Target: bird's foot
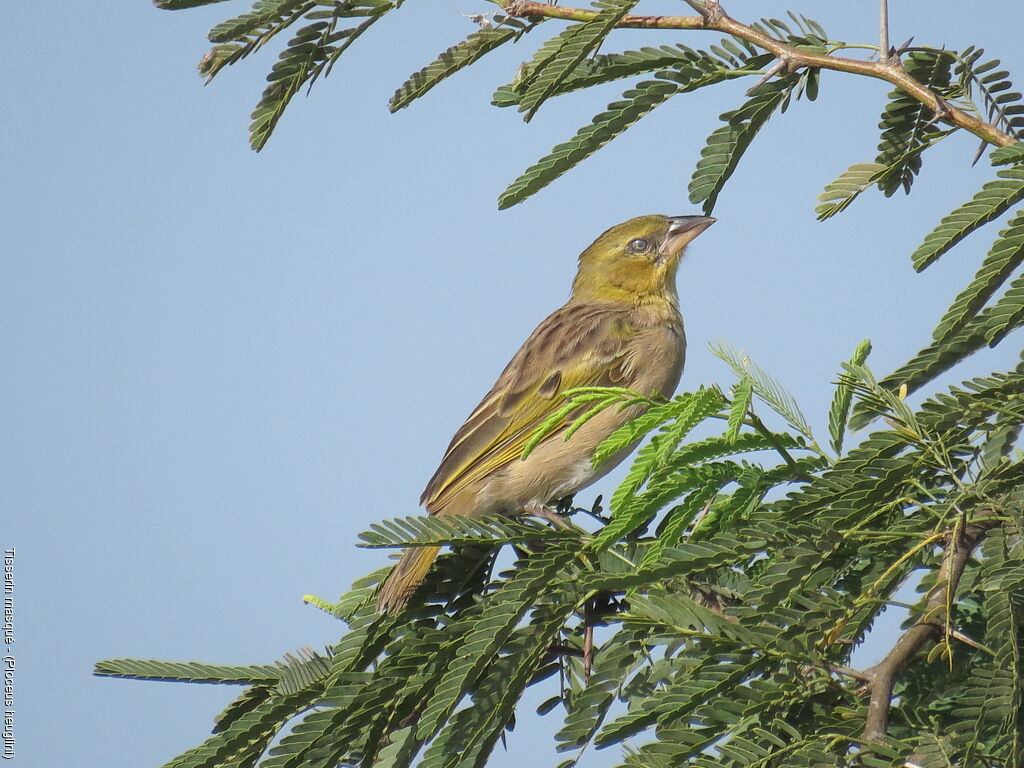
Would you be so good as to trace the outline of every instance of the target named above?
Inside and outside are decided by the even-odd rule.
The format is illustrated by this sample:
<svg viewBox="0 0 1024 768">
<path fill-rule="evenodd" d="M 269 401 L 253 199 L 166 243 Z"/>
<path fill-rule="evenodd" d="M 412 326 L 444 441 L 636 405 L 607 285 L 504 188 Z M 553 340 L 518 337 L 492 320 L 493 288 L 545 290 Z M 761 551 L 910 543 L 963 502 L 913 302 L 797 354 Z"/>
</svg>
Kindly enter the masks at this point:
<svg viewBox="0 0 1024 768">
<path fill-rule="evenodd" d="M 555 526 L 562 529 L 568 529 L 572 528 L 571 524 L 566 520 L 564 516 L 557 511 L 540 502 L 530 501 L 524 507 L 524 512 L 529 515 L 543 519 Z"/>
</svg>

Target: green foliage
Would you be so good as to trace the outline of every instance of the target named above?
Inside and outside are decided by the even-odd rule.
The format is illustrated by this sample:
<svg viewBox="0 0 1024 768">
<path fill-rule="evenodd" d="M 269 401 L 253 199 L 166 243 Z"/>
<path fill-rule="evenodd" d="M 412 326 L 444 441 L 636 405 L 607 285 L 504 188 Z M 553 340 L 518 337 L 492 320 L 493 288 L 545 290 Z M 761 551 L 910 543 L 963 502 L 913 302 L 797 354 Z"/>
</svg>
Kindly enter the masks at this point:
<svg viewBox="0 0 1024 768">
<path fill-rule="evenodd" d="M 268 84 L 251 116 L 250 139 L 253 148 L 258 151 L 264 147 L 292 97 L 307 83 L 310 87 L 321 74 L 329 74 L 331 68 L 345 50 L 386 13 L 397 7 L 402 0 L 352 0 L 335 4 L 326 21 L 316 21 L 302 28 L 288 43 L 268 76 Z M 354 26 L 338 29 L 338 22 L 341 18 L 364 18 Z M 306 18 L 323 18 L 326 11 L 310 11 Z"/>
<path fill-rule="evenodd" d="M 837 454 L 841 454 L 854 391 L 845 380 L 841 379 L 837 384 L 829 414 L 829 429 L 832 449 Z M 858 346 L 849 362 L 851 366 L 858 367 L 864 364 L 871 350 L 871 344 L 869 340 L 864 340 Z"/>
<path fill-rule="evenodd" d="M 1001 62 L 997 59 L 983 62 L 984 49 L 969 46 L 956 56 L 957 61 L 954 72 L 959 86 L 958 95 L 965 100 L 980 114 L 985 114 L 988 122 L 1019 138 L 1024 137 L 1024 104 L 1020 93 L 1014 91 L 1007 71 L 999 69 Z M 981 105 L 977 104 L 980 98 Z"/>
<path fill-rule="evenodd" d="M 154 5 L 160 9 L 171 10 L 178 10 L 202 6 L 220 2 L 224 2 L 227 0 L 154 0 Z"/>
<path fill-rule="evenodd" d="M 996 149 L 990 154 L 990 159 L 993 165 L 1003 165 L 1024 162 L 1024 142 L 1019 142 Z"/>
<path fill-rule="evenodd" d="M 574 526 L 555 530 L 527 522 L 485 521 L 442 529 L 412 527 L 409 519 L 382 525 L 377 545 L 517 543 L 523 547 L 510 571 L 467 580 L 465 555 L 446 555 L 401 616 L 374 614 L 372 579 L 345 599 L 349 629 L 329 658 L 309 653 L 269 667 L 237 668 L 118 661 L 100 666 L 109 673 L 236 682 L 247 675 L 252 687 L 222 715 L 215 735 L 172 765 L 332 766 L 336 764 L 481 766 L 509 726 L 524 688 L 560 680 L 543 712 L 564 711 L 565 723 L 555 738 L 563 752 L 619 744 L 643 734 L 646 742 L 626 759 L 635 764 L 710 765 L 708 748 L 717 749 L 715 766 L 840 764 L 850 748 L 861 749 L 865 766 L 942 748 L 954 764 L 1011 765 L 1018 759 L 1024 628 L 1024 548 L 1020 461 L 982 462 L 978 439 L 1002 413 L 1024 422 L 1024 364 L 1008 373 L 967 381 L 913 410 L 880 387 L 864 366 L 866 343 L 846 366 L 842 386 L 892 422 L 837 461 L 813 455 L 800 434 L 746 432 L 683 442 L 691 427 L 711 415 L 724 419 L 737 408 L 714 390 L 702 390 L 650 408 L 660 415 L 648 453 L 638 460 L 664 469 L 643 471 L 648 488 L 667 477 L 707 470 L 702 481 L 666 510 L 657 535 L 608 536 L 620 515 L 594 535 Z M 949 653 L 966 658 L 938 688 L 925 676 L 908 678 L 893 716 L 888 744 L 869 747 L 858 738 L 868 714 L 858 681 L 839 672 L 892 593 L 916 568 L 934 574 L 939 562 L 925 543 L 963 516 L 991 515 L 997 509 L 1007 519 L 984 543 L 984 558 L 970 561 L 949 602 L 986 651 L 948 639 Z M 814 459 L 795 476 L 787 463 L 739 476 L 719 457 L 743 451 L 777 451 L 802 450 Z M 730 518 L 716 488 L 726 476 L 741 484 L 767 479 L 752 503 Z M 760 381 L 774 400 L 789 404 L 790 396 L 751 363 L 734 391 L 746 406 Z M 270 739 L 294 718 L 293 730 L 265 755 Z M 627 395 L 619 390 L 604 405 L 615 408 Z M 783 496 L 767 492 L 787 485 L 794 490 Z M 929 711 L 934 719 L 917 722 L 915 713 Z M 274 681 L 292 670 L 287 686 Z M 604 626 L 600 641 L 590 627 Z"/>
<path fill-rule="evenodd" d="M 493 518 L 431 517 L 419 515 L 382 521 L 371 526 L 371 530 L 360 534 L 361 545 L 368 548 L 449 545 L 464 546 L 478 544 L 484 545 L 525 542 L 553 538 L 564 538 L 567 534 L 561 531 L 554 531 L 532 523 Z"/>
<path fill-rule="evenodd" d="M 1009 228 L 1001 232 L 998 239 L 985 259 L 974 279 L 955 300 L 946 314 L 940 321 L 933 334 L 936 340 L 941 341 L 951 336 L 964 327 L 980 310 L 993 295 L 1017 270 L 1024 258 L 1024 211 L 1010 221 Z M 998 319 L 993 322 L 991 336 L 997 335 L 1005 323 L 1011 322 L 1015 309 L 1011 307 L 995 313 Z"/>
<path fill-rule="evenodd" d="M 557 38 L 558 44 L 542 60 L 536 60 L 529 77 L 522 85 L 524 90 L 519 102 L 520 111 L 525 111 L 524 120 L 529 121 L 544 102 L 557 91 L 561 85 L 587 56 L 594 51 L 617 24 L 636 4 L 638 0 L 594 0 L 599 12 L 592 20 L 567 27 Z"/>
<path fill-rule="evenodd" d="M 744 375 L 734 388 L 732 404 L 730 408 L 725 436 L 728 440 L 735 442 L 739 436 L 740 430 L 744 420 L 747 416 L 753 394 L 753 382 L 749 377 Z"/>
<path fill-rule="evenodd" d="M 563 428 L 567 420 L 570 422 L 562 438 L 567 440 L 584 424 L 598 413 L 608 407 L 615 406 L 620 410 L 639 404 L 650 405 L 655 403 L 650 398 L 625 388 L 607 387 L 581 387 L 567 390 L 564 394 L 565 403 L 548 417 L 537 429 L 524 446 L 522 457 L 524 460 L 544 438 Z M 595 465 L 625 445 L 631 444 L 649 429 L 627 425 L 613 436 L 618 438 L 613 449 L 600 451 L 593 458 Z M 649 419 L 645 419 L 644 423 L 648 423 Z"/>
<path fill-rule="evenodd" d="M 262 48 L 277 35 L 302 21 L 306 22 L 286 44 L 267 77 L 268 84 L 251 116 L 250 143 L 257 152 L 264 147 L 292 98 L 305 86 L 310 86 L 322 75 L 326 75 L 346 49 L 384 15 L 401 5 L 404 0 L 255 0 L 251 10 L 214 26 L 208 36 L 214 45 L 199 63 L 199 74 L 209 81 L 225 67 L 237 62 Z M 174 10 L 206 3 L 168 0 L 157 7 Z M 351 26 L 344 26 L 345 19 L 362 19 Z"/>
<path fill-rule="evenodd" d="M 753 55 L 750 51 L 731 45 L 738 53 L 727 58 L 718 56 L 713 52 L 695 51 L 680 47 L 683 55 L 676 67 L 655 73 L 655 80 L 644 81 L 623 93 L 623 100 L 610 103 L 607 110 L 595 116 L 590 124 L 581 128 L 572 139 L 554 147 L 551 152 L 525 171 L 499 197 L 498 208 L 506 208 L 525 199 L 553 181 L 612 140 L 654 109 L 675 95 L 757 72 L 771 58 Z"/>
<path fill-rule="evenodd" d="M 811 428 L 793 397 L 774 379 L 767 374 L 744 354 L 723 343 L 711 346 L 712 353 L 724 360 L 741 380 L 747 380 L 760 399 L 786 420 L 790 426 L 808 439 L 813 440 Z"/>
<path fill-rule="evenodd" d="M 303 649 L 273 664 L 242 666 L 126 659 L 99 662 L 97 675 L 239 685 L 247 687 L 214 721 L 211 738 L 167 764 L 179 768 L 469 767 L 485 765 L 497 743 L 514 730 L 520 701 L 529 686 L 543 688 L 542 717 L 564 717 L 555 742 L 574 767 L 591 747 L 620 747 L 627 767 L 923 766 L 1021 768 L 1024 760 L 1024 463 L 1019 447 L 1024 415 L 1024 364 L 934 392 L 915 408 L 905 398 L 980 349 L 999 344 L 1024 322 L 1024 211 L 1010 217 L 920 353 L 880 379 L 865 365 L 871 344 L 863 341 L 841 367 L 828 416 L 830 454 L 820 448 L 794 396 L 744 354 L 721 344 L 712 349 L 737 376 L 733 387 L 705 387 L 665 401 L 620 388 L 577 388 L 530 438 L 523 455 L 556 430 L 568 436 L 604 409 L 636 407 L 643 413 L 611 434 L 591 458 L 596 465 L 639 443 L 634 462 L 610 500 L 610 518 L 559 499 L 560 520 L 405 517 L 376 523 L 360 537 L 367 548 L 447 547 L 425 581 L 399 615 L 377 615 L 374 593 L 387 568 L 359 580 L 337 602 L 305 598 L 347 626 L 339 641 L 323 654 Z M 507 208 L 546 186 L 673 96 L 751 75 L 759 81 L 707 140 L 690 185 L 691 199 L 710 211 L 761 128 L 798 98 L 817 96 L 818 75 L 732 36 L 699 51 L 677 43 L 597 54 L 634 0 L 599 0 L 596 14 L 575 14 L 572 24 L 517 18 L 508 5 L 399 86 L 389 106 L 400 110 L 450 76 L 535 29 L 557 29 L 492 97 L 497 106 L 516 106 L 528 120 L 550 98 L 630 77 L 647 76 L 509 185 L 498 204 Z M 840 213 L 873 184 L 887 196 L 911 190 L 926 152 L 955 129 L 943 123 L 943 102 L 964 109 L 1018 139 L 1024 129 L 1024 107 L 1006 72 L 974 46 L 959 52 L 914 46 L 901 56 L 904 69 L 936 98 L 920 100 L 898 88 L 888 95 L 875 162 L 854 164 L 826 187 L 815 210 L 821 220 Z M 346 47 L 401 3 L 396 0 L 257 0 L 249 11 L 214 27 L 200 72 L 207 77 L 261 49 L 281 32 L 299 25 L 280 55 L 253 121 L 253 146 L 262 148 L 294 94 L 327 72 Z M 1024 144 L 1017 142 L 990 153 L 996 176 L 935 226 L 910 257 L 920 271 L 1024 201 Z M 921 584 L 907 623 L 928 635 L 895 677 L 884 741 L 870 737 L 879 709 L 868 705 L 879 672 L 851 670 L 855 651 L 905 584 Z M 844 48 L 813 21 L 790 13 L 789 20 L 764 19 L 754 28 L 775 41 L 825 58 Z M 160 0 L 161 8 L 207 5 L 206 0 Z M 875 431 L 851 441 L 850 431 L 872 423 Z"/>
<path fill-rule="evenodd" d="M 999 288 L 1003 286 L 1020 266 L 1024 247 L 1024 218 L 1019 214 L 1011 220 L 1007 229 L 1001 231 L 973 281 L 961 293 L 941 320 L 933 335 L 937 340 L 921 351 L 912 359 L 882 380 L 882 385 L 891 388 L 904 386 L 913 391 L 928 383 L 957 363 L 986 346 L 995 346 L 1011 332 L 1024 325 L 1024 275 L 1020 274 L 1010 282 L 1005 293 L 993 304 L 983 306 Z"/>
<path fill-rule="evenodd" d="M 677 68 L 688 61 L 692 61 L 695 53 L 690 47 L 680 44 L 656 47 L 645 47 L 638 50 L 628 50 L 621 53 L 600 54 L 581 60 L 572 72 L 557 88 L 557 93 L 562 94 L 628 77 Z M 497 88 L 492 98 L 493 105 L 503 107 L 519 105 L 531 70 L 530 66 L 525 64 L 513 82 Z"/>
<path fill-rule="evenodd" d="M 997 171 L 998 181 L 987 182 L 973 199 L 944 217 L 937 228 L 931 232 L 911 256 L 915 269 L 921 271 L 929 266 L 968 235 L 1001 215 L 1012 206 L 1024 199 L 1024 168 L 1014 167 Z"/>
<path fill-rule="evenodd" d="M 878 162 L 854 164 L 833 181 L 828 184 L 818 199 L 820 203 L 815 209 L 819 221 L 823 221 L 843 211 L 865 190 L 878 182 L 888 168 Z"/>
<path fill-rule="evenodd" d="M 882 115 L 879 125 L 882 133 L 875 162 L 887 168 L 886 173 L 877 182 L 880 189 L 888 198 L 901 188 L 908 194 L 915 178 L 921 167 L 921 152 L 945 133 L 938 128 L 930 110 L 919 101 L 900 89 L 895 89 L 889 95 L 889 101 Z M 915 50 L 902 62 L 906 72 L 915 79 L 932 89 L 941 93 L 947 92 L 950 85 L 953 56 L 950 52 L 937 50 Z"/>
<path fill-rule="evenodd" d="M 1024 581 L 1020 465 L 1005 442 L 998 461 L 984 460 L 977 436 L 989 433 L 995 417 L 1024 422 L 1024 363 L 1012 372 L 972 380 L 926 401 L 916 411 L 879 385 L 863 363 L 869 347 L 864 342 L 844 368 L 842 390 L 888 420 L 889 426 L 836 460 L 822 455 L 800 433 L 735 431 L 728 421 L 734 413 L 750 414 L 752 396 L 770 398 L 785 420 L 800 421 L 790 394 L 752 362 L 728 354 L 741 375 L 732 402 L 710 388 L 651 405 L 646 427 L 653 435 L 630 474 L 631 491 L 613 505 L 613 519 L 593 534 L 574 525 L 550 528 L 529 521 L 404 519 L 380 524 L 363 537 L 373 546 L 454 545 L 459 548 L 516 544 L 518 557 L 507 572 L 494 573 L 468 550 L 444 555 L 402 615 L 385 616 L 374 613 L 374 574 L 337 603 L 349 630 L 327 656 L 306 651 L 271 666 L 242 668 L 116 660 L 99 666 L 106 674 L 247 683 L 251 687 L 219 717 L 213 737 L 172 765 L 333 766 L 337 764 L 481 766 L 510 726 L 523 690 L 561 680 L 541 710 L 549 717 L 562 710 L 566 719 L 556 738 L 562 752 L 612 745 L 643 735 L 645 742 L 625 762 L 708 765 L 709 748 L 716 749 L 716 765 L 820 765 L 859 748 L 866 766 L 941 747 L 957 765 L 967 755 L 982 765 L 1002 765 L 1021 749 L 1013 734 L 1020 718 Z M 933 578 L 940 563 L 932 545 L 946 528 L 998 511 L 1008 521 L 984 542 L 984 558 L 970 561 L 949 599 L 964 629 L 981 640 L 973 646 L 948 638 L 935 647 L 966 658 L 941 687 L 911 675 L 894 709 L 888 744 L 869 747 L 858 738 L 868 716 L 859 681 L 839 672 L 894 590 L 918 568 Z M 723 422 L 723 434 L 686 442 L 693 427 L 712 417 Z M 614 408 L 636 396 L 612 388 L 600 404 Z M 783 463 L 740 463 L 737 456 L 749 452 Z M 291 732 L 266 754 L 271 738 L 294 719 Z M 660 513 L 661 521 L 652 535 L 641 527 Z M 929 711 L 934 719 L 918 722 L 916 713 Z"/>
<path fill-rule="evenodd" d="M 283 660 L 277 663 L 280 673 L 280 678 L 276 687 L 277 692 L 285 696 L 297 693 L 310 688 L 320 681 L 328 677 L 331 670 L 331 661 L 329 656 L 325 656 L 307 648 L 302 648 L 295 654 L 286 654 Z"/>
<path fill-rule="evenodd" d="M 123 659 L 114 659 L 97 663 L 94 669 L 95 675 L 134 679 L 185 682 L 208 682 L 250 684 L 276 684 L 280 678 L 280 670 L 271 665 L 235 666 L 215 665 L 196 662 L 169 662 L 153 660 Z"/>
<path fill-rule="evenodd" d="M 518 40 L 530 27 L 514 18 L 502 16 L 494 18 L 497 26 L 486 26 L 470 34 L 466 39 L 443 52 L 432 62 L 422 69 L 410 76 L 396 91 L 389 102 L 389 108 L 393 113 L 409 105 L 412 101 L 423 96 L 434 87 L 453 74 L 473 64 L 483 56 L 507 42 Z"/>
<path fill-rule="evenodd" d="M 704 214 L 711 214 L 720 193 L 738 165 L 740 160 L 758 132 L 776 110 L 786 102 L 799 82 L 797 76 L 789 76 L 757 86 L 750 94 L 750 99 L 737 109 L 723 114 L 719 117 L 725 124 L 710 135 L 698 162 L 689 186 L 689 200 L 694 203 L 703 203 Z"/>
<path fill-rule="evenodd" d="M 792 99 L 806 95 L 811 102 L 816 98 L 818 87 L 818 72 L 812 68 L 800 74 L 784 74 L 776 79 L 759 83 L 747 92 L 748 100 L 737 109 L 723 114 L 719 117 L 725 124 L 713 132 L 708 138 L 689 185 L 689 200 L 694 203 L 703 203 L 704 214 L 711 213 L 724 186 L 735 170 L 740 160 L 761 128 L 778 109 L 785 113 Z M 801 30 L 795 34 L 790 26 L 776 19 L 763 19 L 755 28 L 808 52 L 824 54 L 826 34 L 817 22 L 790 14 Z"/>
<path fill-rule="evenodd" d="M 594 547 L 605 547 L 648 521 L 651 516 L 651 496 L 677 498 L 683 490 L 693 487 L 698 478 L 695 473 L 688 476 L 672 473 L 672 457 L 680 443 L 693 428 L 723 407 L 723 398 L 715 390 L 701 390 L 693 394 L 678 396 L 674 402 L 675 407 L 663 412 L 663 421 L 658 427 L 658 433 L 637 453 L 637 458 L 625 480 L 616 490 L 611 499 L 614 518 L 595 540 Z M 608 441 L 618 443 L 614 432 Z M 666 495 L 666 485 L 672 488 Z M 646 485 L 646 492 L 641 492 Z"/>
</svg>

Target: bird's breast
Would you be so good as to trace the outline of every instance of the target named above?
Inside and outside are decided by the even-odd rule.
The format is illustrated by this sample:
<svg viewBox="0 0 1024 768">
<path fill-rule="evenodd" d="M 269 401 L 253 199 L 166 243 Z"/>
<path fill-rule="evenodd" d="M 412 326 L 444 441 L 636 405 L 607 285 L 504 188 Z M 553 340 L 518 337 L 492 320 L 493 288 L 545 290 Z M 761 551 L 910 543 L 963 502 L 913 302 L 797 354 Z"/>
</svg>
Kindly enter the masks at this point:
<svg viewBox="0 0 1024 768">
<path fill-rule="evenodd" d="M 667 321 L 647 326 L 638 326 L 628 344 L 625 355 L 626 361 L 622 386 L 644 394 L 670 397 L 675 391 L 680 379 L 685 360 L 686 345 L 684 328 L 681 319 L 676 315 L 672 322 Z"/>
<path fill-rule="evenodd" d="M 595 468 L 590 460 L 598 446 L 617 429 L 646 411 L 645 406 L 635 406 L 622 410 L 612 406 L 590 419 L 567 440 L 556 434 L 538 444 L 526 459 L 514 461 L 492 473 L 474 488 L 473 514 L 517 513 L 529 502 L 545 503 L 571 495 L 594 483 L 622 461 L 636 445 L 628 445 Z M 620 386 L 651 396 L 671 397 L 680 378 L 685 356 L 685 340 L 680 322 L 636 327 L 625 351 L 626 361 Z"/>
</svg>

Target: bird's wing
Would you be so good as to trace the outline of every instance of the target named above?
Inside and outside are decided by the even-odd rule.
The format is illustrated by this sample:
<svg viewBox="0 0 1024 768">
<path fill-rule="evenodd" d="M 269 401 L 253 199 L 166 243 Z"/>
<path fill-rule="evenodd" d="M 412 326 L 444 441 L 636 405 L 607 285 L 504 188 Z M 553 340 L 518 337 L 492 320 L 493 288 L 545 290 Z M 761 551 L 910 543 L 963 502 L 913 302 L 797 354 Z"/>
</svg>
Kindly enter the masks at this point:
<svg viewBox="0 0 1024 768">
<path fill-rule="evenodd" d="M 425 489 L 420 501 L 432 512 L 441 511 L 450 499 L 467 486 L 519 457 L 530 437 L 545 419 L 564 404 L 559 393 L 575 387 L 620 385 L 628 378 L 632 362 L 627 354 L 632 327 L 625 312 L 606 307 L 569 303 L 555 312 L 539 325 L 512 359 L 493 387 L 454 436 L 439 467 Z"/>
</svg>

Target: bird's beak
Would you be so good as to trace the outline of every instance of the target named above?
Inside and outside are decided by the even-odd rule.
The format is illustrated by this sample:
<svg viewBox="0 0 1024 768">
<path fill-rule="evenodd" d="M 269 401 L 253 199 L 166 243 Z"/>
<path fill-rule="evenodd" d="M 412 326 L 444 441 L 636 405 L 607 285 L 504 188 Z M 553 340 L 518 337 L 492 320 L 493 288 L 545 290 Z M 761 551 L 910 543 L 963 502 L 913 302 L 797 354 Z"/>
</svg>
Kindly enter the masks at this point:
<svg viewBox="0 0 1024 768">
<path fill-rule="evenodd" d="M 669 217 L 669 227 L 667 236 L 660 250 L 663 258 L 677 257 L 687 245 L 715 222 L 716 218 L 704 216 L 691 215 Z"/>
</svg>

